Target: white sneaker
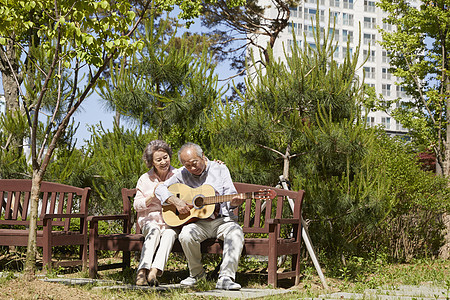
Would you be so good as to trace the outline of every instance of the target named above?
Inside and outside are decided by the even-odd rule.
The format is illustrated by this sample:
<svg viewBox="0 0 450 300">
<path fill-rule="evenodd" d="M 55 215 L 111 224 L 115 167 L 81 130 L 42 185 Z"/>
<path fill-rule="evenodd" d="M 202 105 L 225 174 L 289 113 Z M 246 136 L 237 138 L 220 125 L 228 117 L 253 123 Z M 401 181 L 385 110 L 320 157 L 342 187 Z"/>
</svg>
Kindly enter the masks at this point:
<svg viewBox="0 0 450 300">
<path fill-rule="evenodd" d="M 184 286 L 192 286 L 196 285 L 197 282 L 201 280 L 206 278 L 206 274 L 204 270 L 201 273 L 195 276 L 190 276 L 181 281 L 180 284 Z"/>
<path fill-rule="evenodd" d="M 239 290 L 241 289 L 241 285 L 237 283 L 234 282 L 231 278 L 227 276 L 222 276 L 224 277 L 220 277 L 216 285 L 216 289 L 229 290 Z"/>
</svg>

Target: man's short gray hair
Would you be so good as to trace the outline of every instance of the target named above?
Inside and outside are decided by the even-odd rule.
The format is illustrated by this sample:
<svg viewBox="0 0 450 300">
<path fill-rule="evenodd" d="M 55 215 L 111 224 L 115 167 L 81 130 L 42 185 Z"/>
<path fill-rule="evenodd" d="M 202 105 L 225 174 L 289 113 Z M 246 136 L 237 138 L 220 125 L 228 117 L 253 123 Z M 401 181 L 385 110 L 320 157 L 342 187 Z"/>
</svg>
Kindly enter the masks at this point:
<svg viewBox="0 0 450 300">
<path fill-rule="evenodd" d="M 181 147 L 178 152 L 178 158 L 181 164 L 182 163 L 183 165 L 182 159 L 181 161 L 180 155 L 185 149 L 192 148 L 195 150 L 198 157 L 201 158 L 203 157 L 203 152 L 202 148 L 198 145 L 194 143 L 190 142 L 188 142 L 181 146 Z"/>
</svg>

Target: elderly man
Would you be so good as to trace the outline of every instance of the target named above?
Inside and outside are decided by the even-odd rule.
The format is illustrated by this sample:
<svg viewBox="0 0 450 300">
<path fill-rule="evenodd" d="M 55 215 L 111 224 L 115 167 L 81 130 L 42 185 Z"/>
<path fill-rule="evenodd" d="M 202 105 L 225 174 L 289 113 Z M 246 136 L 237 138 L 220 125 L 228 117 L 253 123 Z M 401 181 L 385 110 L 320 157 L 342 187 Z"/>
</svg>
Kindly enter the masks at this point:
<svg viewBox="0 0 450 300">
<path fill-rule="evenodd" d="M 237 217 L 233 213 L 233 209 L 243 203 L 243 196 L 236 195 L 232 197 L 232 201 L 216 204 L 216 212 L 209 219 L 203 219 L 184 225 L 178 237 L 188 262 L 190 276 L 182 281 L 180 285 L 193 286 L 201 279 L 205 278 L 206 274 L 201 261 L 201 254 L 200 243 L 208 238 L 218 238 L 224 241 L 223 258 L 217 283 L 215 288 L 227 290 L 239 290 L 241 286 L 234 282 L 239 260 L 243 246 L 244 238 L 242 229 L 236 221 Z M 173 204 L 181 215 L 190 213 L 192 206 L 188 205 L 182 200 L 174 195 L 168 190 L 169 186 L 175 183 L 182 183 L 192 188 L 196 188 L 206 184 L 210 185 L 215 189 L 216 195 L 232 195 L 237 194 L 228 169 L 225 165 L 210 161 L 206 158 L 200 146 L 193 143 L 187 143 L 180 148 L 178 155 L 180 161 L 183 165 L 179 172 L 158 186 L 155 190 L 155 195 L 163 204 Z"/>
</svg>

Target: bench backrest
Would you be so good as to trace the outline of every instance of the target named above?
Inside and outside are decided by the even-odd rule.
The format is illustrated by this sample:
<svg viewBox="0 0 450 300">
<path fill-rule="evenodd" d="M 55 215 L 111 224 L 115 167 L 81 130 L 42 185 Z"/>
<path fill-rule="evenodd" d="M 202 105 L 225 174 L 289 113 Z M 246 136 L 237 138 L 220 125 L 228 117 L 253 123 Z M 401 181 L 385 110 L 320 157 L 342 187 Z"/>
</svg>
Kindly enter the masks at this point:
<svg viewBox="0 0 450 300">
<path fill-rule="evenodd" d="M 57 183 L 43 181 L 41 184 L 38 208 L 38 227 L 43 225 L 42 219 L 45 214 L 70 214 L 74 213 L 83 214 L 87 217 L 88 213 L 88 201 L 90 192 L 90 188 L 80 188 Z M 29 217 L 31 205 L 30 202 L 32 181 L 25 179 L 0 179 L 0 225 L 29 225 Z M 63 219 L 59 218 L 53 220 L 53 225 L 60 226 L 64 226 L 65 231 L 69 231 L 70 222 L 70 218 Z"/>
<path fill-rule="evenodd" d="M 244 233 L 266 234 L 269 233 L 269 226 L 265 226 L 265 220 L 272 219 L 288 218 L 301 219 L 302 202 L 304 194 L 304 190 L 298 191 L 293 191 L 252 184 L 233 182 L 238 193 L 247 193 L 269 188 L 275 191 L 277 195 L 274 199 L 266 200 L 247 199 L 244 205 L 236 209 L 236 213 L 243 228 Z M 123 209 L 123 213 L 129 216 L 127 227 L 127 232 L 130 232 L 133 220 L 135 220 L 135 213 L 133 208 L 133 200 L 136 193 L 136 188 L 131 189 L 123 188 L 122 191 Z M 141 233 L 139 226 L 136 221 L 136 233 Z M 292 199 L 293 206 L 293 210 L 290 206 L 288 198 Z"/>
<path fill-rule="evenodd" d="M 302 203 L 304 194 L 304 190 L 296 191 L 286 190 L 259 185 L 234 182 L 236 189 L 239 193 L 247 193 L 270 188 L 270 189 L 275 191 L 277 195 L 274 199 L 265 200 L 251 199 L 247 199 L 244 205 L 239 208 L 239 219 L 242 223 L 244 233 L 266 234 L 269 233 L 269 226 L 266 226 L 266 220 L 273 219 L 280 219 L 284 218 L 301 220 Z M 293 207 L 291 207 L 288 198 L 292 199 Z"/>
</svg>

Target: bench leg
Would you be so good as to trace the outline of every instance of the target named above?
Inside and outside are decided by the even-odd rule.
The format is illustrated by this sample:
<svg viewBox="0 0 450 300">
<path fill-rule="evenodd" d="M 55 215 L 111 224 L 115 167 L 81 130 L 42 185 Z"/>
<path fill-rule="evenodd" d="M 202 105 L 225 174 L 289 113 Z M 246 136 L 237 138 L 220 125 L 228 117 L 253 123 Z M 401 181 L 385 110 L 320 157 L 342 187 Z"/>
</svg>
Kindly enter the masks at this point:
<svg viewBox="0 0 450 300">
<path fill-rule="evenodd" d="M 50 219 L 45 219 L 43 225 L 43 267 L 46 267 L 48 271 L 52 268 L 52 237 L 51 233 L 52 225 L 52 220 Z"/>
<path fill-rule="evenodd" d="M 95 248 L 95 238 L 98 237 L 98 227 L 97 223 L 93 224 L 91 222 L 91 225 L 89 237 L 89 277 L 91 278 L 95 278 L 97 277 L 98 265 L 98 259 L 97 252 Z"/>
<path fill-rule="evenodd" d="M 91 278 L 95 278 L 97 277 L 98 265 L 98 258 L 97 253 L 93 245 L 91 245 L 89 251 L 89 277 Z"/>
<path fill-rule="evenodd" d="M 268 284 L 273 286 L 275 289 L 277 286 L 277 251 L 276 247 L 277 247 L 275 243 L 274 243 L 269 247 L 268 260 Z"/>
<path fill-rule="evenodd" d="M 51 245 L 45 245 L 43 248 L 43 267 L 46 268 L 48 269 L 46 270 L 51 270 L 52 268 L 52 249 Z"/>
<path fill-rule="evenodd" d="M 129 269 L 131 262 L 131 252 L 129 251 L 123 251 L 123 270 L 124 270 L 128 267 Z"/>
</svg>

